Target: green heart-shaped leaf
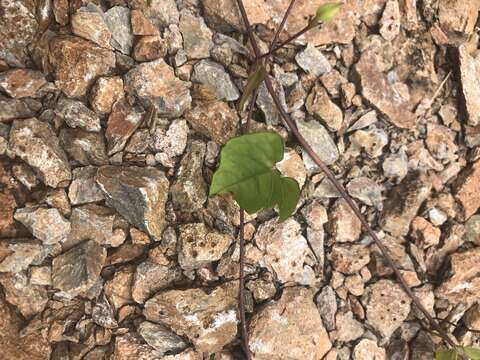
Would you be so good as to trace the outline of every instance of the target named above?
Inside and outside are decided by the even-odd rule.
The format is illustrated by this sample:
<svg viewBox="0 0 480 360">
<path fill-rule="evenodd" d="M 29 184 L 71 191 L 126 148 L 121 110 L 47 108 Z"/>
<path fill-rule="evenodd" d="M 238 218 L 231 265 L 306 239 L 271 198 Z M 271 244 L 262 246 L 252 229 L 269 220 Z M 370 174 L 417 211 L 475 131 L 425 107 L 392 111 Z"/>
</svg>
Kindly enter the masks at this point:
<svg viewBox="0 0 480 360">
<path fill-rule="evenodd" d="M 449 349 L 447 350 L 442 350 L 436 351 L 435 355 L 435 359 L 438 360 L 457 360 L 458 356 L 456 349 Z"/>
<path fill-rule="evenodd" d="M 278 205 L 280 222 L 284 220 L 294 212 L 300 195 L 300 189 L 298 183 L 293 179 L 284 176 L 275 168 L 275 164 L 283 159 L 284 151 L 284 145 L 280 135 L 273 133 L 256 133 L 236 137 L 227 142 L 221 152 L 219 167 L 213 176 L 209 195 L 213 196 L 217 194 L 232 193 L 234 198 L 241 207 L 245 209 L 247 213 L 252 214 L 260 210 Z"/>
<path fill-rule="evenodd" d="M 471 347 L 463 347 L 464 354 L 470 358 L 472 360 L 480 360 L 480 349 L 475 348 Z"/>
</svg>

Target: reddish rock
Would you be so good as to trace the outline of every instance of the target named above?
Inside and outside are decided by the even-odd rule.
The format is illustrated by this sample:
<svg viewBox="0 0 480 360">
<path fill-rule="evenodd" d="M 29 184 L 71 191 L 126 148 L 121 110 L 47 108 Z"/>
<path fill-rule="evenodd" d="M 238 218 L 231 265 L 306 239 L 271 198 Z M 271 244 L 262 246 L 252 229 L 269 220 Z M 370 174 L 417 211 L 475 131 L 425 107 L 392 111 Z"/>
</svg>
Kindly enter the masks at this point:
<svg viewBox="0 0 480 360">
<path fill-rule="evenodd" d="M 408 87 L 402 83 L 396 83 L 392 84 L 387 80 L 387 75 L 382 72 L 380 63 L 381 63 L 380 55 L 376 54 L 373 49 L 367 49 L 362 55 L 355 68 L 359 76 L 362 90 L 362 96 L 374 106 L 382 113 L 396 126 L 402 128 L 414 128 L 416 123 L 415 116 L 412 111 L 413 107 L 408 92 Z"/>
<path fill-rule="evenodd" d="M 11 128 L 9 146 L 13 153 L 19 157 L 32 167 L 41 180 L 47 185 L 53 187 L 65 186 L 71 178 L 71 169 L 66 155 L 61 147 L 57 138 L 51 126 L 48 123 L 32 118 L 23 120 L 15 120 Z"/>
<path fill-rule="evenodd" d="M 50 51 L 49 55 L 50 63 L 54 69 L 55 83 L 68 97 L 78 98 L 85 95 L 98 76 L 107 75 L 115 68 L 115 56 L 113 52 L 97 46 L 90 42 L 81 38 L 67 35 L 62 35 L 54 38 L 50 43 Z"/>
<path fill-rule="evenodd" d="M 480 248 L 477 247 L 461 253 L 456 253 L 451 256 L 451 272 L 452 276 L 442 283 L 434 292 L 437 298 L 450 300 L 448 301 L 454 305 L 462 303 L 467 308 L 475 303 L 478 299 L 480 292 Z"/>
<path fill-rule="evenodd" d="M 35 111 L 29 107 L 25 101 L 21 100 L 8 98 L 0 95 L 0 109 L 3 109 L 0 112 L 0 123 L 10 121 L 16 119 L 20 119 L 27 118 L 31 117 L 35 115 Z"/>
<path fill-rule="evenodd" d="M 128 90 L 142 100 L 151 101 L 155 105 L 160 116 L 171 117 L 175 118 L 180 116 L 190 107 L 191 101 L 190 92 L 187 83 L 176 78 L 173 70 L 162 58 L 154 61 L 140 64 L 126 74 L 125 81 Z"/>
<path fill-rule="evenodd" d="M 13 69 L 0 73 L 0 89 L 10 96 L 14 98 L 32 97 L 36 95 L 39 89 L 46 83 L 45 76 L 41 72 L 27 69 Z"/>
<path fill-rule="evenodd" d="M 143 110 L 139 107 L 131 107 L 124 98 L 114 104 L 112 111 L 108 119 L 107 128 L 105 134 L 108 145 L 108 154 L 111 155 L 122 150 L 131 136 L 140 125 L 144 115 Z"/>
<path fill-rule="evenodd" d="M 263 360 L 274 360 L 293 359 L 314 360 L 321 359 L 331 349 L 332 345 L 323 324 L 319 313 L 313 301 L 313 293 L 308 289 L 296 287 L 292 287 L 284 289 L 280 300 L 269 303 L 251 319 L 249 326 L 249 346 L 254 359 Z"/>
<path fill-rule="evenodd" d="M 185 117 L 194 130 L 206 136 L 219 144 L 223 144 L 236 135 L 238 130 L 239 120 L 237 114 L 237 112 L 231 109 L 226 102 L 220 101 L 207 101 L 195 103 L 193 108 L 185 114 Z"/>
<path fill-rule="evenodd" d="M 131 10 L 131 21 L 132 31 L 134 35 L 159 35 L 159 30 L 155 26 L 148 18 L 144 16 L 143 12 L 139 10 Z"/>
<path fill-rule="evenodd" d="M 80 8 L 76 13 L 72 15 L 71 22 L 72 30 L 73 34 L 77 35 L 91 41 L 104 48 L 111 49 L 110 42 L 112 36 L 104 19 L 104 16 L 101 9 L 95 5 L 90 3 L 85 7 Z"/>
<path fill-rule="evenodd" d="M 23 325 L 23 320 L 5 300 L 2 295 L 0 297 L 0 346 L 3 359 L 8 360 L 18 359 L 19 360 L 27 359 L 34 360 L 49 360 L 51 352 L 50 346 L 42 334 L 37 332 L 28 332 L 22 336 L 20 335 Z"/>
<path fill-rule="evenodd" d="M 154 35 L 152 36 L 144 36 L 139 39 L 136 44 L 133 51 L 133 55 L 134 59 L 140 62 L 156 60 L 163 57 L 167 54 L 167 42 L 158 35 Z"/>
<path fill-rule="evenodd" d="M 69 21 L 69 0 L 54 0 L 53 3 L 53 11 L 56 22 L 60 24 L 61 25 L 67 25 Z"/>
<path fill-rule="evenodd" d="M 17 203 L 13 194 L 2 191 L 0 194 L 0 204 L 3 204 L 0 207 L 0 239 L 3 238 L 15 237 L 17 232 L 15 225 L 15 221 L 13 217 L 16 206 L 17 208 Z"/>
<path fill-rule="evenodd" d="M 23 67 L 30 64 L 27 47 L 34 39 L 38 32 L 38 24 L 35 18 L 35 7 L 31 2 L 25 1 L 3 0 L 0 3 L 0 59 L 5 60 L 10 66 Z"/>
<path fill-rule="evenodd" d="M 463 104 L 465 108 L 468 122 L 469 125 L 474 126 L 480 125 L 480 58 L 478 55 L 475 57 L 469 53 L 468 46 L 463 45 L 458 48 L 459 72 L 461 84 L 461 95 L 463 99 Z"/>
<path fill-rule="evenodd" d="M 124 97 L 124 93 L 123 82 L 122 78 L 118 76 L 111 77 L 100 77 L 95 84 L 92 89 L 90 95 L 90 102 L 93 109 L 97 112 L 101 114 L 106 114 L 110 113 L 115 102 L 119 100 Z"/>
<path fill-rule="evenodd" d="M 473 32 L 475 25 L 477 21 L 480 4 L 480 0 L 440 0 L 438 6 L 438 17 L 441 28 L 446 32 L 459 33 L 463 33 L 467 35 Z"/>
<path fill-rule="evenodd" d="M 398 0 L 389 0 L 386 4 L 380 22 L 380 29 L 379 31 L 383 38 L 388 41 L 393 41 L 400 32 L 400 23 L 401 17 L 399 5 Z"/>
<path fill-rule="evenodd" d="M 480 161 L 477 161 L 468 167 L 460 173 L 454 187 L 454 193 L 455 197 L 460 203 L 462 208 L 459 217 L 464 221 L 469 219 L 480 207 Z"/>
</svg>

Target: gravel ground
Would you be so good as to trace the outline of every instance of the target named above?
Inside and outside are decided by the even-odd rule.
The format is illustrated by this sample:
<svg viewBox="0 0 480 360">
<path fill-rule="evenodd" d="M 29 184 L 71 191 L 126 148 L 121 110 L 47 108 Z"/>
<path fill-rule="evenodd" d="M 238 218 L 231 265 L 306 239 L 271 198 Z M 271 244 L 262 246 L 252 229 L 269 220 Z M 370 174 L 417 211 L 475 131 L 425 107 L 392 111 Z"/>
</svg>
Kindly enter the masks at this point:
<svg viewBox="0 0 480 360">
<path fill-rule="evenodd" d="M 208 198 L 208 189 L 222 145 L 237 134 L 247 114 L 236 109 L 253 59 L 235 0 L 0 0 L 0 149 L 0 358 L 7 360 L 225 360 L 242 359 L 237 303 L 239 207 L 229 196 Z M 480 347 L 480 62 L 478 17 L 480 0 L 347 0 L 334 21 L 310 32 L 273 55 L 269 72 L 283 106 L 303 135 L 346 188 L 389 251 L 413 292 L 458 344 Z M 249 131 L 276 131 L 287 141 L 284 159 L 276 166 L 283 174 L 295 178 L 303 190 L 295 215 L 280 224 L 275 208 L 246 216 L 246 301 L 250 350 L 254 360 L 332 360 L 431 359 L 442 344 L 394 277 L 393 272 L 346 203 L 286 129 L 265 86 L 261 84 Z M 262 52 L 266 51 L 289 0 L 243 0 Z M 297 0 L 281 40 L 301 29 L 323 0 Z"/>
</svg>

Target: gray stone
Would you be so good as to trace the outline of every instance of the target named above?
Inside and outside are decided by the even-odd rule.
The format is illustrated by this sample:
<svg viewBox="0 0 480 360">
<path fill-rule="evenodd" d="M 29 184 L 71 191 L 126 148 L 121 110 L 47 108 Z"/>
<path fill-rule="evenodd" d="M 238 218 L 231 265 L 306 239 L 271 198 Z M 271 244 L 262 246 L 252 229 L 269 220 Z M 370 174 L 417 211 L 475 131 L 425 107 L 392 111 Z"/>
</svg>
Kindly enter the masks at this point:
<svg viewBox="0 0 480 360">
<path fill-rule="evenodd" d="M 27 103 L 20 99 L 13 99 L 5 97 L 0 95 L 0 107 L 3 111 L 0 111 L 0 123 L 16 119 L 20 119 L 27 118 L 31 117 L 35 115 L 35 111 L 30 109 Z"/>
<path fill-rule="evenodd" d="M 160 239 L 163 230 L 166 224 L 165 217 L 165 204 L 167 200 L 169 183 L 163 172 L 154 168 L 149 167 L 143 168 L 132 166 L 127 167 L 117 166 L 103 166 L 97 171 L 96 180 L 107 197 L 106 204 L 117 211 L 133 225 L 147 232 L 155 239 Z"/>
<path fill-rule="evenodd" d="M 337 304 L 335 292 L 330 286 L 325 286 L 322 290 L 316 297 L 316 302 L 317 308 L 321 316 L 324 325 L 327 330 L 331 331 L 335 329 L 335 317 L 337 310 Z"/>
<path fill-rule="evenodd" d="M 213 46 L 212 36 L 212 32 L 206 25 L 202 17 L 197 17 L 187 10 L 185 9 L 181 11 L 179 27 L 181 34 L 182 32 L 184 49 L 188 57 L 192 59 L 197 59 L 208 58 L 210 55 L 210 50 Z"/>
<path fill-rule="evenodd" d="M 148 344 L 158 351 L 161 355 L 165 355 L 167 353 L 177 353 L 182 351 L 188 347 L 188 345 L 181 337 L 177 335 L 165 326 L 160 324 L 156 324 L 148 321 L 144 321 L 139 325 L 137 330 L 138 332 Z"/>
<path fill-rule="evenodd" d="M 264 82 L 258 87 L 258 94 L 256 102 L 257 106 L 260 108 L 264 115 L 266 123 L 270 125 L 276 125 L 281 123 L 281 119 L 280 115 L 272 98 Z M 284 90 L 280 83 L 274 78 L 270 77 L 275 91 L 284 109 L 287 109 L 287 107 Z"/>
<path fill-rule="evenodd" d="M 49 124 L 33 118 L 22 120 L 15 120 L 10 131 L 9 147 L 13 153 L 32 167 L 39 177 L 47 186 L 58 187 L 66 184 L 71 178 L 71 170 L 66 156 L 60 145 L 58 140 L 53 130 Z"/>
<path fill-rule="evenodd" d="M 176 118 L 181 116 L 191 105 L 191 98 L 188 84 L 176 77 L 172 68 L 162 59 L 149 62 L 145 62 L 137 66 L 128 72 L 125 77 L 125 83 L 127 90 L 131 92 L 145 102 L 152 102 L 156 108 L 158 115 L 170 118 Z"/>
<path fill-rule="evenodd" d="M 112 36 L 110 42 L 111 45 L 116 49 L 127 55 L 129 55 L 132 49 L 133 41 L 133 34 L 131 28 L 130 13 L 130 9 L 124 7 L 118 6 L 114 6 L 107 11 L 104 16 L 107 25 L 110 31 Z"/>
<path fill-rule="evenodd" d="M 192 76 L 192 81 L 206 85 L 215 90 L 217 96 L 219 100 L 234 101 L 236 100 L 241 96 L 237 88 L 232 81 L 229 75 L 225 70 L 223 66 L 210 60 L 202 60 L 194 65 L 194 70 Z"/>
<path fill-rule="evenodd" d="M 73 179 L 69 187 L 68 194 L 69 199 L 72 205 L 78 205 L 101 201 L 105 199 L 104 195 L 95 180 L 95 176 L 97 172 L 97 168 L 92 166 L 85 166 L 73 170 Z"/>
<path fill-rule="evenodd" d="M 332 67 L 328 60 L 325 57 L 316 47 L 309 43 L 305 49 L 301 52 L 297 53 L 295 59 L 298 65 L 307 73 L 315 76 L 319 76 L 330 71 Z"/>
<path fill-rule="evenodd" d="M 80 128 L 87 131 L 97 132 L 101 130 L 100 120 L 96 113 L 91 110 L 85 106 L 83 102 L 76 100 L 65 98 L 61 98 L 58 102 L 56 106 L 55 113 L 66 122 L 67 125 L 72 128 Z"/>
<path fill-rule="evenodd" d="M 305 138 L 307 142 L 311 145 L 313 149 L 324 162 L 327 166 L 333 164 L 339 157 L 338 149 L 327 130 L 318 122 L 314 120 L 307 122 L 301 120 L 297 120 L 297 126 L 299 131 Z M 318 172 L 320 169 L 307 154 L 303 150 L 303 157 L 306 168 L 310 172 Z"/>
<path fill-rule="evenodd" d="M 61 215 L 58 210 L 54 208 L 50 209 L 40 208 L 37 209 L 24 208 L 16 210 L 14 218 L 26 226 L 33 235 L 47 245 L 52 245 L 65 241 L 71 229 L 70 222 Z"/>
<path fill-rule="evenodd" d="M 353 197 L 361 201 L 365 204 L 370 206 L 374 206 L 381 211 L 382 207 L 382 187 L 368 177 L 358 177 L 351 180 L 346 187 L 349 194 Z"/>
<path fill-rule="evenodd" d="M 60 132 L 59 138 L 63 148 L 75 161 L 82 165 L 103 165 L 109 162 L 107 157 L 105 139 L 103 133 L 95 133 L 89 132 L 79 129 L 63 128 Z"/>
<path fill-rule="evenodd" d="M 81 293 L 90 289 L 97 281 L 106 259 L 106 250 L 100 246 L 97 242 L 90 240 L 77 245 L 71 249 L 53 259 L 52 266 L 52 276 L 53 286 L 59 289 L 69 296 L 74 297 Z"/>
<path fill-rule="evenodd" d="M 197 217 L 199 212 L 202 208 L 207 198 L 207 185 L 202 175 L 203 164 L 206 151 L 206 145 L 202 142 L 197 140 L 191 142 L 186 153 L 183 157 L 177 175 L 177 179 L 173 184 L 170 190 L 173 206 L 176 213 L 181 219 L 192 220 Z"/>
</svg>

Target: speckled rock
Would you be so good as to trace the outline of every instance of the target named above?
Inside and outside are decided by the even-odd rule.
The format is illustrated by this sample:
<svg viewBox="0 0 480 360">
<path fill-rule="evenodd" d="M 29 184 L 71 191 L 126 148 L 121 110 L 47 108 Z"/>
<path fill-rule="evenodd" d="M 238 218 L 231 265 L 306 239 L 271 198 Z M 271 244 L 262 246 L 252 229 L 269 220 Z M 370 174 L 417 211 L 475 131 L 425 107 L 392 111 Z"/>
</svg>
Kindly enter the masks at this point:
<svg viewBox="0 0 480 360">
<path fill-rule="evenodd" d="M 82 165 L 102 165 L 108 163 L 108 157 L 106 151 L 105 137 L 102 132 L 97 133 L 89 132 L 79 129 L 63 128 L 60 132 L 59 138 L 63 149 L 67 152 L 70 157 Z"/>
<path fill-rule="evenodd" d="M 370 206 L 374 206 L 380 210 L 383 208 L 382 200 L 382 187 L 375 182 L 371 179 L 367 177 L 361 176 L 353 179 L 348 183 L 346 188 L 349 194 L 353 197 L 359 200 L 365 204 Z"/>
<path fill-rule="evenodd" d="M 104 195 L 95 180 L 95 176 L 97 172 L 97 168 L 92 166 L 85 166 L 73 170 L 73 179 L 69 187 L 68 194 L 69 199 L 72 205 L 78 205 L 95 202 L 99 202 L 105 199 Z"/>
<path fill-rule="evenodd" d="M 334 245 L 331 252 L 328 257 L 331 262 L 333 267 L 335 270 L 345 274 L 353 274 L 358 272 L 363 266 L 367 265 L 370 261 L 369 248 L 363 245 L 345 245 Z"/>
<path fill-rule="evenodd" d="M 192 59 L 197 59 L 208 58 L 210 55 L 210 50 L 213 46 L 212 36 L 212 32 L 206 25 L 202 17 L 197 17 L 187 10 L 182 10 L 180 14 L 180 20 L 179 27 L 181 34 L 182 32 L 184 49 L 188 57 Z"/>
<path fill-rule="evenodd" d="M 172 68 L 162 59 L 140 64 L 126 74 L 125 79 L 125 84 L 128 90 L 144 101 L 150 100 L 155 106 L 159 115 L 173 118 L 181 116 L 191 105 L 191 99 L 190 92 L 185 82 L 180 80 L 176 77 Z"/>
<path fill-rule="evenodd" d="M 311 250 L 305 238 L 301 233 L 301 228 L 299 223 L 292 218 L 290 218 L 279 224 L 275 218 L 261 225 L 258 230 L 255 236 L 255 242 L 258 249 L 255 251 L 251 250 L 247 251 L 247 258 L 251 258 L 252 263 L 257 263 L 268 268 L 281 283 L 290 284 L 297 284 L 314 286 L 318 282 L 313 267 L 316 261 L 315 256 Z"/>
<path fill-rule="evenodd" d="M 156 60 L 165 56 L 166 56 L 168 48 L 167 49 L 168 44 L 163 38 L 158 35 L 151 36 L 144 36 L 139 39 L 136 43 L 133 52 L 133 58 L 139 62 L 150 61 Z"/>
<path fill-rule="evenodd" d="M 198 217 L 198 213 L 207 199 L 207 185 L 202 175 L 202 169 L 206 151 L 206 147 L 204 143 L 200 141 L 192 141 L 188 147 L 186 153 L 183 157 L 177 175 L 177 179 L 172 185 L 170 190 L 173 206 L 177 216 L 183 219 L 192 220 Z"/>
<path fill-rule="evenodd" d="M 0 298 L 0 346 L 2 350 L 2 355 L 6 360 L 13 359 L 21 359 L 27 357 L 32 360 L 50 360 L 51 349 L 47 339 L 43 336 L 38 334 L 38 332 L 27 332 L 24 336 L 20 336 L 20 333 L 23 327 L 24 321 L 16 312 L 5 300 L 2 295 Z"/>
<path fill-rule="evenodd" d="M 156 152 L 155 158 L 164 166 L 169 167 L 173 167 L 176 157 L 182 154 L 185 150 L 187 143 L 189 128 L 186 121 L 182 119 L 177 119 L 172 122 L 167 130 L 157 128 L 153 136 L 153 141 L 152 148 Z"/>
<path fill-rule="evenodd" d="M 129 55 L 131 51 L 133 43 L 133 36 L 131 28 L 130 13 L 130 9 L 125 7 L 119 6 L 114 6 L 107 11 L 104 15 L 105 22 L 109 29 L 111 34 L 110 44 L 117 50 L 118 50 L 124 54 Z"/>
<path fill-rule="evenodd" d="M 52 264 L 52 274 L 53 286 L 62 291 L 69 296 L 73 297 L 81 293 L 90 289 L 98 279 L 106 258 L 106 250 L 101 247 L 97 242 L 90 240 L 79 244 L 62 254 L 53 259 Z"/>
<path fill-rule="evenodd" d="M 451 276 L 442 283 L 435 291 L 435 296 L 442 299 L 447 299 L 451 303 L 455 305 L 462 303 L 469 307 L 476 301 L 480 292 L 480 248 L 477 247 L 463 252 L 456 253 L 451 256 Z"/>
<path fill-rule="evenodd" d="M 130 0 L 129 3 L 131 8 L 141 10 L 143 13 L 156 27 L 161 28 L 167 27 L 171 24 L 178 24 L 179 20 L 179 12 L 175 0 L 153 0 L 147 2 L 143 0 Z"/>
<path fill-rule="evenodd" d="M 422 204 L 428 197 L 432 188 L 431 182 L 421 177 L 417 174 L 413 174 L 406 178 L 387 195 L 380 221 L 382 228 L 395 236 L 399 235 L 404 236 L 408 234 L 411 222 L 417 214 L 419 209 Z"/>
<path fill-rule="evenodd" d="M 91 41 L 104 48 L 111 49 L 110 42 L 112 35 L 105 21 L 104 15 L 101 9 L 96 5 L 92 3 L 88 3 L 87 5 L 78 9 L 71 17 L 71 25 L 73 34 Z"/>
<path fill-rule="evenodd" d="M 354 242 L 359 239 L 362 229 L 361 223 L 349 206 L 345 200 L 342 198 L 337 200 L 331 210 L 329 218 L 328 228 L 336 242 Z"/>
<path fill-rule="evenodd" d="M 162 355 L 165 355 L 167 353 L 177 353 L 187 348 L 187 344 L 184 340 L 169 329 L 166 326 L 145 321 L 138 326 L 138 332 L 146 342 L 156 350 Z"/>
<path fill-rule="evenodd" d="M 239 99 L 240 95 L 239 91 L 222 65 L 219 64 L 210 60 L 201 60 L 194 65 L 194 69 L 191 80 L 194 82 L 206 85 L 213 89 L 220 100 L 233 101 Z"/>
<path fill-rule="evenodd" d="M 22 120 L 15 120 L 11 128 L 10 133 L 9 147 L 15 155 L 19 157 L 32 167 L 43 183 L 49 186 L 54 187 L 64 186 L 71 178 L 71 170 L 65 154 L 61 148 L 58 140 L 53 130 L 49 124 L 33 118 Z"/>
<path fill-rule="evenodd" d="M 327 166 L 332 164 L 339 158 L 339 153 L 336 145 L 327 130 L 319 123 L 313 120 L 306 122 L 302 120 L 297 120 L 297 126 L 300 133 L 304 136 L 306 140 L 312 147 L 318 155 L 325 163 Z M 320 169 L 307 154 L 303 150 L 303 157 L 306 168 L 310 172 L 318 172 Z"/>
<path fill-rule="evenodd" d="M 187 120 L 194 130 L 206 136 L 219 144 L 223 144 L 236 135 L 238 131 L 239 121 L 237 112 L 231 109 L 228 104 L 222 101 L 205 101 L 201 102 L 195 103 L 193 108 L 185 114 L 185 119 Z"/>
<path fill-rule="evenodd" d="M 14 215 L 15 219 L 25 225 L 33 235 L 47 245 L 52 245 L 65 241 L 71 229 L 70 222 L 61 215 L 58 210 L 54 208 L 50 209 L 40 208 L 37 209 L 23 208 L 17 210 Z"/>
<path fill-rule="evenodd" d="M 336 340 L 342 342 L 346 342 L 353 341 L 359 338 L 363 335 L 364 331 L 363 325 L 359 321 L 355 319 L 351 311 L 337 313 L 335 318 L 336 326 Z"/>
<path fill-rule="evenodd" d="M 131 10 L 131 19 L 132 31 L 134 35 L 151 35 L 151 36 L 159 34 L 159 30 L 155 26 L 148 18 L 144 16 L 143 11 L 134 9 L 136 10 Z"/>
<path fill-rule="evenodd" d="M 107 149 L 108 155 L 112 155 L 122 150 L 125 146 L 130 138 L 140 125 L 144 117 L 145 113 L 140 106 L 130 106 L 126 100 L 127 99 L 121 99 L 113 105 L 112 111 L 108 119 L 105 135 L 107 142 Z"/>
<path fill-rule="evenodd" d="M 163 359 L 163 355 L 149 345 L 145 343 L 143 339 L 139 335 L 131 333 L 127 333 L 120 336 L 116 336 L 114 348 L 111 360 L 130 360 L 134 359 L 143 360 L 156 360 Z"/>
<path fill-rule="evenodd" d="M 0 89 L 12 98 L 34 97 L 42 86 L 46 84 L 46 80 L 44 74 L 39 71 L 27 69 L 12 69 L 4 72 L 0 73 Z"/>
<path fill-rule="evenodd" d="M 367 322 L 383 337 L 388 339 L 407 317 L 410 311 L 411 300 L 399 285 L 390 280 L 381 280 L 369 286 L 368 285 L 362 301 L 366 308 L 366 312 Z"/>
<path fill-rule="evenodd" d="M 312 91 L 309 95 L 306 100 L 306 107 L 309 114 L 313 115 L 323 122 L 327 126 L 329 130 L 334 131 L 338 131 L 342 127 L 343 119 L 343 115 L 342 111 L 335 103 L 331 101 L 324 87 L 320 85 L 316 85 Z"/>
<path fill-rule="evenodd" d="M 80 101 L 66 98 L 61 98 L 58 102 L 55 109 L 55 113 L 66 122 L 67 125 L 72 128 L 80 128 L 87 131 L 96 132 L 100 131 L 101 127 L 99 118 L 94 112 L 84 105 L 84 103 Z"/>
<path fill-rule="evenodd" d="M 169 290 L 159 293 L 145 303 L 144 314 L 148 321 L 160 322 L 168 326 L 179 335 L 188 337 L 198 351 L 213 352 L 221 350 L 223 346 L 231 342 L 237 334 L 236 295 L 236 288 L 230 284 L 214 288 L 208 295 L 203 289 Z"/>
<path fill-rule="evenodd" d="M 167 199 L 169 183 L 164 174 L 159 170 L 149 167 L 143 168 L 132 166 L 127 167 L 117 166 L 104 166 L 98 169 L 96 180 L 107 197 L 106 204 L 116 210 L 132 224 L 140 229 L 144 230 L 150 234 L 154 239 L 161 239 L 161 234 L 165 226 L 165 204 Z M 135 202 L 130 201 L 131 198 L 136 198 Z"/>
<path fill-rule="evenodd" d="M 388 0 L 383 11 L 382 17 L 380 20 L 380 29 L 379 31 L 383 38 L 388 41 L 393 41 L 398 35 L 400 31 L 401 19 L 401 15 L 398 0 Z"/>
<path fill-rule="evenodd" d="M 325 286 L 316 296 L 315 301 L 319 312 L 323 321 L 325 328 L 329 331 L 334 330 L 336 325 L 335 321 L 335 317 L 337 310 L 337 302 L 335 292 L 330 286 Z"/>
<path fill-rule="evenodd" d="M 17 99 L 13 99 L 0 95 L 0 107 L 2 110 L 0 113 L 0 122 L 5 122 L 10 121 L 16 119 L 31 118 L 29 117 L 35 116 L 35 111 L 29 107 L 25 101 Z"/>
<path fill-rule="evenodd" d="M 250 350 L 254 359 L 263 360 L 300 359 L 310 360 L 321 359 L 329 351 L 332 346 L 327 333 L 324 328 L 319 314 L 315 305 L 312 300 L 313 294 L 309 289 L 294 287 L 284 289 L 282 296 L 278 301 L 273 301 L 269 303 L 253 316 L 249 325 Z"/>
<path fill-rule="evenodd" d="M 480 207 L 480 161 L 476 161 L 461 172 L 457 178 L 454 185 L 454 192 L 455 198 L 461 203 L 461 212 L 458 216 L 463 220 L 468 220 Z"/>
<path fill-rule="evenodd" d="M 398 82 L 393 84 L 388 82 L 387 75 L 383 73 L 380 64 L 381 58 L 373 50 L 368 49 L 363 52 L 359 61 L 355 67 L 356 71 L 359 75 L 361 80 L 362 93 L 365 98 L 382 113 L 396 126 L 400 128 L 412 128 L 416 125 L 416 120 L 412 111 L 412 107 L 406 85 Z"/>
<path fill-rule="evenodd" d="M 179 232 L 178 253 L 178 260 L 181 267 L 186 270 L 198 269 L 205 266 L 214 261 L 219 260 L 228 248 L 233 239 L 228 235 L 217 232 L 207 228 L 204 223 L 194 223 L 180 226 Z"/>
<path fill-rule="evenodd" d="M 307 176 L 307 172 L 304 165 L 303 161 L 299 154 L 293 149 L 285 148 L 284 158 L 276 164 L 276 168 L 285 176 L 290 177 L 296 180 L 299 185 L 301 189 L 305 183 Z"/>
<path fill-rule="evenodd" d="M 69 97 L 77 98 L 84 96 L 97 77 L 109 74 L 115 66 L 115 57 L 113 52 L 97 46 L 90 42 L 81 38 L 67 35 L 60 35 L 51 40 L 49 58 L 51 64 L 54 70 L 55 84 Z"/>
<path fill-rule="evenodd" d="M 17 233 L 16 225 L 14 218 L 14 212 L 18 205 L 14 195 L 6 191 L 4 193 L 0 193 L 0 203 L 3 205 L 0 208 L 0 238 L 8 238 L 15 237 Z M 1 172 L 1 165 L 0 170 Z"/>
<path fill-rule="evenodd" d="M 94 110 L 100 114 L 106 114 L 110 113 L 115 102 L 119 100 L 124 97 L 123 82 L 122 78 L 117 76 L 113 76 L 111 77 L 100 77 L 94 85 L 90 93 L 90 102 Z"/>
<path fill-rule="evenodd" d="M 17 307 L 23 317 L 28 319 L 41 312 L 45 309 L 48 300 L 48 296 L 46 288 L 42 286 L 34 285 L 30 284 L 27 276 L 25 272 L 19 272 L 21 273 L 11 274 L 5 273 L 0 275 L 0 285 L 2 285 L 6 300 L 11 304 Z"/>
<path fill-rule="evenodd" d="M 24 1 L 21 2 L 12 0 L 2 0 L 0 3 L 0 14 L 2 14 L 2 20 L 0 23 L 0 32 L 3 36 L 0 39 L 0 59 L 4 60 L 8 64 L 15 67 L 24 67 L 30 63 L 27 47 L 34 39 L 39 30 L 35 15 L 35 6 L 31 3 Z"/>
<path fill-rule="evenodd" d="M 38 241 L 27 239 L 16 239 L 14 240 L 2 240 L 0 243 L 0 273 L 5 272 L 18 273 L 25 270 L 34 262 L 42 259 L 43 251 L 42 245 Z"/>
<path fill-rule="evenodd" d="M 387 360 L 385 348 L 379 347 L 375 341 L 368 339 L 362 339 L 355 347 L 352 354 L 354 360 Z"/>
<path fill-rule="evenodd" d="M 148 259 L 137 266 L 135 272 L 132 285 L 132 298 L 138 303 L 142 304 L 154 294 L 159 291 L 172 285 L 177 281 L 182 279 L 181 270 L 175 262 L 168 260 L 158 247 L 150 251 Z"/>
</svg>

